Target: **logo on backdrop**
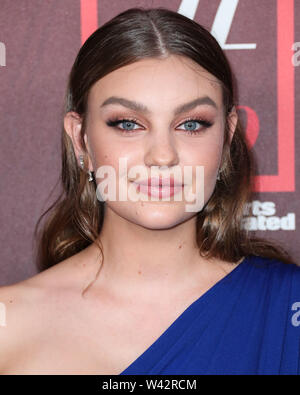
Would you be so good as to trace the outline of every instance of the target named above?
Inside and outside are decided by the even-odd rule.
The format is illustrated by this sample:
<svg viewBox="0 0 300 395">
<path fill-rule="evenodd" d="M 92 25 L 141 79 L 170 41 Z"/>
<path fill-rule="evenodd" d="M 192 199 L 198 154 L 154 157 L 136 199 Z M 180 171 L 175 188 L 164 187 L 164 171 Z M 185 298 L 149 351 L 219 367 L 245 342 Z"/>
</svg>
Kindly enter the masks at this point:
<svg viewBox="0 0 300 395">
<path fill-rule="evenodd" d="M 274 202 L 270 201 L 261 202 L 257 200 L 255 200 L 247 206 L 246 211 L 247 216 L 245 216 L 243 223 L 244 226 L 247 230 L 254 231 L 258 230 L 263 231 L 290 230 L 295 230 L 295 213 L 290 212 L 285 215 L 280 217 L 275 215 L 276 213 L 276 205 Z"/>
</svg>

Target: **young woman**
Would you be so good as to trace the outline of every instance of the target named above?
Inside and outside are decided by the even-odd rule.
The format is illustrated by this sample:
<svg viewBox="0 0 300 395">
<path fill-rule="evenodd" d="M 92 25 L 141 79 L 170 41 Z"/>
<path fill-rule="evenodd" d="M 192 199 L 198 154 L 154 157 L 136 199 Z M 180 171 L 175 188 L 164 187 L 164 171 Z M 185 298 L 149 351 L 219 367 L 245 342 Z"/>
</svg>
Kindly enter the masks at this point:
<svg viewBox="0 0 300 395">
<path fill-rule="evenodd" d="M 151 9 L 134 8 L 121 13 L 94 32 L 80 49 L 71 71 L 67 89 L 62 145 L 62 194 L 47 212 L 48 217 L 40 233 L 38 256 L 39 274 L 18 283 L 0 289 L 0 300 L 6 307 L 6 326 L 0 327 L 0 373 L 7 374 L 273 374 L 300 374 L 298 311 L 300 303 L 300 270 L 283 248 L 251 236 L 243 225 L 243 216 L 251 200 L 253 163 L 236 110 L 237 105 L 232 73 L 224 53 L 212 35 L 197 23 L 181 15 L 163 8 Z M 118 193 L 135 190 L 140 199 L 120 199 Z M 200 201 L 197 210 L 187 210 L 189 195 Z M 102 169 L 110 169 L 107 174 L 115 176 L 102 188 L 106 178 Z M 168 177 L 171 185 L 163 186 L 172 169 L 183 170 Z M 116 185 L 116 197 L 103 198 Z M 160 175 L 152 177 L 152 169 L 158 169 Z M 142 169 L 142 177 L 130 169 Z M 181 200 L 174 198 L 183 191 Z"/>
</svg>

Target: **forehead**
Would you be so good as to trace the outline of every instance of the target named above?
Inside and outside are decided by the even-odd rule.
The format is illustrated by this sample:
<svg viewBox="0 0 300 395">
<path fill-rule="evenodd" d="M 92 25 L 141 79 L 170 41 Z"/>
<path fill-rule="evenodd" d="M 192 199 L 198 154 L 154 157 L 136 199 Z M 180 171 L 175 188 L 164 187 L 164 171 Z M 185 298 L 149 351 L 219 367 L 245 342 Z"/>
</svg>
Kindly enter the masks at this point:
<svg viewBox="0 0 300 395">
<path fill-rule="evenodd" d="M 188 58 L 174 55 L 164 59 L 144 59 L 113 71 L 95 83 L 90 92 L 89 99 L 91 105 L 96 99 L 98 103 L 110 96 L 120 96 L 143 103 L 153 111 L 161 111 L 162 109 L 171 110 L 176 104 L 194 99 L 200 96 L 208 95 L 221 108 L 222 94 L 221 85 L 217 78 L 200 66 Z"/>
</svg>

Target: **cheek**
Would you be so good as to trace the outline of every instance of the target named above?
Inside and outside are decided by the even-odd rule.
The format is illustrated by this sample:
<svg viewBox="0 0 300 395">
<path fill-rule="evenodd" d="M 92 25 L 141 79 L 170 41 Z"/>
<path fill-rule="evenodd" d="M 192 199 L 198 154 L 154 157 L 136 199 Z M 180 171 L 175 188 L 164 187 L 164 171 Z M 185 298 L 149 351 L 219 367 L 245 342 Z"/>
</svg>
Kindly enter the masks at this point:
<svg viewBox="0 0 300 395">
<path fill-rule="evenodd" d="M 196 176 L 196 170 L 195 166 L 204 166 L 204 186 L 204 198 L 206 202 L 213 192 L 216 184 L 216 178 L 218 170 L 220 165 L 222 154 L 222 141 L 218 141 L 212 139 L 212 142 L 204 141 L 200 142 L 196 144 L 192 147 L 185 151 L 182 164 L 185 165 L 192 165 L 193 169 L 193 192 L 196 193 L 197 188 L 201 188 L 200 181 Z"/>
<path fill-rule="evenodd" d="M 101 167 L 104 166 L 114 169 L 114 173 L 116 177 L 116 185 L 117 191 L 119 183 L 118 180 L 123 180 L 127 181 L 128 177 L 128 172 L 131 166 L 135 166 L 137 163 L 141 163 L 137 157 L 141 151 L 133 147 L 131 148 L 110 139 L 106 141 L 103 137 L 102 139 L 98 139 L 92 143 L 93 161 L 94 169 L 97 170 Z M 97 183 L 101 181 L 107 177 L 105 176 L 101 178 L 97 178 Z M 111 169 L 108 170 L 112 171 Z"/>
<path fill-rule="evenodd" d="M 222 155 L 222 150 L 223 148 L 222 141 L 218 141 L 212 140 L 211 142 L 207 141 L 201 141 L 196 143 L 192 146 L 188 147 L 183 154 L 182 159 L 183 164 L 189 165 L 200 166 L 204 166 L 204 170 L 206 175 L 208 176 L 215 173 L 219 167 Z"/>
<path fill-rule="evenodd" d="M 90 133 L 89 143 L 94 163 L 94 167 L 98 167 L 106 165 L 109 165 L 113 167 L 117 170 L 118 168 L 118 159 L 122 154 L 122 147 L 116 143 L 110 138 L 100 131 L 96 132 L 92 130 Z"/>
</svg>

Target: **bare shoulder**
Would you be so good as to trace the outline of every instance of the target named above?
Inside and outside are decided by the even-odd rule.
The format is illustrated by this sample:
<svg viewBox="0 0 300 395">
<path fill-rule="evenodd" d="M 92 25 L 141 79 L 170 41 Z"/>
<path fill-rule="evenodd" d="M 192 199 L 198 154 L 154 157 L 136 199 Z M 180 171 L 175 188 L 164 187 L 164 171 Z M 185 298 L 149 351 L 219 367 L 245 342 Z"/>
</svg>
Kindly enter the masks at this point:
<svg viewBox="0 0 300 395">
<path fill-rule="evenodd" d="M 58 314 L 63 315 L 63 311 L 74 296 L 79 294 L 80 289 L 86 285 L 91 277 L 91 271 L 84 270 L 80 254 L 78 257 L 74 256 L 60 263 L 29 278 L 14 284 L 0 287 L 0 374 L 2 374 L 17 362 L 21 355 L 30 355 L 33 345 L 39 343 L 46 334 L 48 329 L 51 325 L 51 320 Z"/>
<path fill-rule="evenodd" d="M 31 296 L 29 290 L 21 283 L 0 287 L 0 346 L 1 351 L 0 356 L 0 374 L 10 364 L 13 359 L 17 357 L 18 350 L 20 350 L 23 341 L 27 330 L 28 330 L 28 321 L 26 315 L 30 315 L 30 302 Z"/>
</svg>

